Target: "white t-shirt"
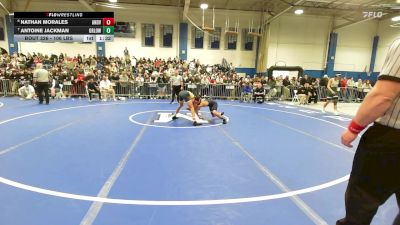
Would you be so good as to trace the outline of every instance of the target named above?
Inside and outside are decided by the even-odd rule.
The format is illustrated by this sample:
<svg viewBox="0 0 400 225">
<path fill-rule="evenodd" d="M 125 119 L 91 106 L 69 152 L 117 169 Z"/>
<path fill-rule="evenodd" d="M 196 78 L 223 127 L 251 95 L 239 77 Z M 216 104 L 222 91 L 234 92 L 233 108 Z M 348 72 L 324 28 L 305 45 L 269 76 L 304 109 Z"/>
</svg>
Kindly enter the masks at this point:
<svg viewBox="0 0 400 225">
<path fill-rule="evenodd" d="M 110 80 L 106 79 L 108 80 L 101 80 L 100 83 L 100 89 L 108 89 L 112 88 L 112 86 Z"/>
</svg>

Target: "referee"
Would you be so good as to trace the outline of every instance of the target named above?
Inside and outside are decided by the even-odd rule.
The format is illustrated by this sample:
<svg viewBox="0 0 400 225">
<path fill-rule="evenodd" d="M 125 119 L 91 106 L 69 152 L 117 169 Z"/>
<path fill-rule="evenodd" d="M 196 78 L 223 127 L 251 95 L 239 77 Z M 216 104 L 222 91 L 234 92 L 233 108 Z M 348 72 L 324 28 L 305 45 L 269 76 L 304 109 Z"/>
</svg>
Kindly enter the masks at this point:
<svg viewBox="0 0 400 225">
<path fill-rule="evenodd" d="M 365 225 L 370 224 L 379 206 L 383 204 L 391 195 L 395 194 L 400 209 L 400 39 L 397 39 L 390 48 L 382 70 L 375 85 L 365 98 L 356 115 L 353 119 L 348 128 L 342 135 L 341 139 L 343 144 L 349 147 L 361 131 L 369 124 L 375 121 L 374 125 L 367 129 L 360 141 L 355 155 L 351 174 L 345 196 L 346 217 L 336 222 L 337 225 Z M 393 223 L 395 225 L 400 225 L 400 212 Z"/>
<path fill-rule="evenodd" d="M 178 96 L 180 91 L 183 90 L 183 79 L 181 75 L 179 75 L 178 71 L 175 71 L 173 76 L 171 77 L 172 93 L 171 97 L 172 97 L 170 104 L 172 104 L 174 102 L 175 96 L 176 96 L 178 103 L 179 101 Z"/>
<path fill-rule="evenodd" d="M 49 104 L 49 84 L 50 78 L 49 74 L 47 70 L 43 69 L 43 65 L 41 63 L 37 63 L 36 66 L 36 68 L 33 73 L 33 81 L 35 85 L 36 83 L 36 89 L 39 99 L 39 104 L 43 104 L 43 92 L 44 92 L 46 103 L 47 104 Z"/>
</svg>

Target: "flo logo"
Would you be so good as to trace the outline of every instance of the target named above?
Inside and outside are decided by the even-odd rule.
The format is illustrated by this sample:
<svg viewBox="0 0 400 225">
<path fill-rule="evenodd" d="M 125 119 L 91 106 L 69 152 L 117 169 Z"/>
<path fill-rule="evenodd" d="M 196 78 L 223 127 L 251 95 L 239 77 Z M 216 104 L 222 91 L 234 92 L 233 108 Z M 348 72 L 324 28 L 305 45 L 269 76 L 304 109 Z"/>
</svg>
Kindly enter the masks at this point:
<svg viewBox="0 0 400 225">
<path fill-rule="evenodd" d="M 370 11 L 366 12 L 363 12 L 363 17 L 366 18 L 380 18 L 385 14 L 381 11 L 376 12 Z"/>
</svg>

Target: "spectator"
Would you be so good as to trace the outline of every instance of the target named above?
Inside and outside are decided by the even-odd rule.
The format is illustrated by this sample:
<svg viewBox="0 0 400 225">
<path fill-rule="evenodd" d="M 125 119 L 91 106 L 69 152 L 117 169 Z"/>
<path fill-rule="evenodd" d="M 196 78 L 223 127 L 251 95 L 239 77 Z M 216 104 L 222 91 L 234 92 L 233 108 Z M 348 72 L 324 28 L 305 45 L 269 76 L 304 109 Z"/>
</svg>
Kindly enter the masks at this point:
<svg viewBox="0 0 400 225">
<path fill-rule="evenodd" d="M 262 104 L 260 103 L 264 103 L 265 99 L 265 90 L 262 86 L 260 82 L 256 82 L 258 83 L 255 83 L 256 88 L 254 89 L 253 94 L 253 101 Z"/>
<path fill-rule="evenodd" d="M 325 74 L 321 80 L 320 82 L 320 86 L 323 87 L 327 87 L 327 86 L 329 79 L 328 75 Z"/>
<path fill-rule="evenodd" d="M 306 83 L 304 85 L 299 88 L 297 93 L 299 100 L 299 104 L 306 104 L 308 101 L 308 91 L 307 89 L 309 85 L 306 81 Z"/>
<path fill-rule="evenodd" d="M 97 93 L 99 96 L 100 101 L 102 98 L 101 99 L 101 94 L 100 89 L 98 85 L 94 80 L 93 77 L 90 77 L 89 81 L 87 85 L 88 93 L 89 97 L 89 101 L 93 100 L 92 99 L 92 95 L 93 93 Z"/>
<path fill-rule="evenodd" d="M 309 76 L 307 75 L 303 75 L 305 76 L 301 78 L 300 81 L 300 85 L 304 86 L 305 82 L 306 83 L 310 84 L 311 82 L 311 80 Z"/>
<path fill-rule="evenodd" d="M 103 101 L 107 101 L 107 94 L 111 94 L 114 101 L 116 101 L 116 99 L 115 90 L 114 90 L 110 81 L 111 80 L 108 80 L 107 76 L 103 76 L 102 81 L 100 83 L 100 90 L 101 94 L 103 97 Z"/>
<path fill-rule="evenodd" d="M 28 100 L 33 99 L 35 95 L 35 91 L 33 86 L 28 83 L 30 82 L 26 81 L 23 86 L 18 89 L 19 96 L 21 97 L 21 100 Z"/>
</svg>

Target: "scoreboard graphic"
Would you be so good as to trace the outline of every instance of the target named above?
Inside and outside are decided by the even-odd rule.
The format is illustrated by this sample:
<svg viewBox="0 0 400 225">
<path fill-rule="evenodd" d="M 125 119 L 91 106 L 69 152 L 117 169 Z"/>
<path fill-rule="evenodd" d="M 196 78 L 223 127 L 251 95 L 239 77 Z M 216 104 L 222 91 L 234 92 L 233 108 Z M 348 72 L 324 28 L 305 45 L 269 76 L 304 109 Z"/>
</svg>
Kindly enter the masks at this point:
<svg viewBox="0 0 400 225">
<path fill-rule="evenodd" d="M 114 25 L 115 21 L 113 12 L 14 12 L 14 39 L 19 42 L 110 42 L 114 40 Z"/>
</svg>

